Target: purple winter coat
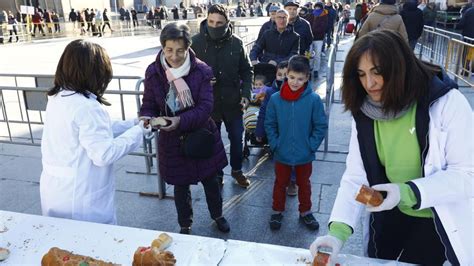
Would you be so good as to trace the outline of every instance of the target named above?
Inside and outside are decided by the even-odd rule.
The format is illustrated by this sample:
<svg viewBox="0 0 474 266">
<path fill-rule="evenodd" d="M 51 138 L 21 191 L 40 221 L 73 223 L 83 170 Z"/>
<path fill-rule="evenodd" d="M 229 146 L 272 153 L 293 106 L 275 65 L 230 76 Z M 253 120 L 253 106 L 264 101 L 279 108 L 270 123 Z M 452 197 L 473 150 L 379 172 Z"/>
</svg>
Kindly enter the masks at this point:
<svg viewBox="0 0 474 266">
<path fill-rule="evenodd" d="M 189 49 L 190 54 L 191 66 L 189 74 L 183 78 L 190 89 L 195 105 L 185 110 L 177 112 L 175 115 L 180 117 L 180 122 L 179 126 L 176 130 L 168 132 L 164 131 L 160 131 L 158 152 L 160 176 L 169 184 L 176 185 L 181 185 L 194 184 L 207 178 L 215 176 L 219 170 L 223 169 L 228 163 L 220 133 L 210 116 L 213 106 L 213 93 L 210 81 L 213 76 L 213 73 L 210 67 L 200 60 L 196 58 L 193 51 Z M 169 89 L 169 85 L 163 68 L 160 62 L 160 50 L 155 62 L 149 65 L 145 74 L 143 103 L 140 110 L 140 115 L 153 117 L 162 116 L 172 116 L 172 111 L 166 106 L 165 99 Z M 185 157 L 180 150 L 180 138 L 183 134 L 197 129 L 204 126 L 214 134 L 215 142 L 214 155 L 208 159 L 193 159 Z"/>
</svg>

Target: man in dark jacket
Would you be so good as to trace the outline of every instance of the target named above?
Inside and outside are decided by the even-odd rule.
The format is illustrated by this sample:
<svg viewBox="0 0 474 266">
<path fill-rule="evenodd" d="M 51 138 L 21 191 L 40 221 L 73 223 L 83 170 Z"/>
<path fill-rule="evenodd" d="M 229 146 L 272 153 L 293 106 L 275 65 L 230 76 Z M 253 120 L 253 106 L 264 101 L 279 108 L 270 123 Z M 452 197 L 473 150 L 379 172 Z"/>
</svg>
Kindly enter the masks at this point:
<svg viewBox="0 0 474 266">
<path fill-rule="evenodd" d="M 457 29 L 462 29 L 462 30 L 461 34 L 465 37 L 472 38 L 474 38 L 474 7 L 472 7 L 467 10 L 466 11 L 457 25 Z"/>
<path fill-rule="evenodd" d="M 316 2 L 313 10 L 308 17 L 310 21 L 311 26 L 314 38 L 312 44 L 312 53 L 314 56 L 312 62 L 313 78 L 317 79 L 319 77 L 319 73 L 321 64 L 321 54 L 322 48 L 324 44 L 324 39 L 327 26 L 328 22 L 328 11 L 324 7 L 323 2 Z"/>
<path fill-rule="evenodd" d="M 328 48 L 330 46 L 332 42 L 332 38 L 334 29 L 334 25 L 336 21 L 337 13 L 338 12 L 334 9 L 331 1 L 327 1 L 325 4 L 325 8 L 328 12 L 328 22 L 326 30 L 326 44 Z M 323 49 L 324 51 L 324 47 L 323 45 Z"/>
<path fill-rule="evenodd" d="M 209 65 L 213 70 L 215 81 L 213 81 L 214 95 L 214 106 L 212 116 L 218 127 L 224 122 L 230 142 L 230 162 L 232 169 L 231 175 L 241 187 L 247 187 L 251 184 L 246 176 L 242 173 L 243 145 L 243 129 L 242 109 L 248 105 L 251 91 L 253 71 L 248 57 L 245 51 L 243 41 L 235 35 L 233 33 L 228 16 L 228 12 L 222 4 L 214 4 L 208 10 L 208 18 L 201 23 L 200 32 L 192 37 L 192 44 L 191 48 L 195 51 L 197 57 Z M 220 175 L 221 181 L 223 177 L 222 170 Z"/>
<path fill-rule="evenodd" d="M 72 8 L 69 14 L 69 21 L 73 23 L 73 27 L 76 28 L 77 14 L 74 10 L 73 8 Z"/>
<path fill-rule="evenodd" d="M 402 10 L 400 14 L 403 20 L 408 36 L 409 44 L 413 51 L 414 50 L 418 39 L 419 39 L 423 31 L 424 23 L 423 16 L 423 12 L 417 6 L 417 0 L 410 0 L 405 3 Z"/>
<path fill-rule="evenodd" d="M 293 28 L 294 31 L 300 35 L 300 42 L 299 55 L 303 55 L 310 50 L 310 47 L 313 40 L 313 32 L 312 34 L 310 23 L 306 20 L 300 17 L 298 13 L 299 4 L 295 2 L 289 1 L 284 6 L 284 10 L 288 11 L 289 17 L 289 26 Z"/>
<path fill-rule="evenodd" d="M 263 35 L 263 33 L 271 28 L 273 23 L 274 23 L 274 19 L 276 14 L 276 11 L 280 9 L 278 6 L 274 5 L 273 5 L 269 7 L 270 20 L 264 23 L 260 29 L 259 32 L 257 39 L 257 40 L 260 39 Z"/>
<path fill-rule="evenodd" d="M 464 14 L 468 11 L 466 10 L 469 10 L 469 8 L 473 7 L 473 0 L 469 0 L 468 3 L 461 8 L 460 13 L 461 17 L 465 15 Z"/>
<path fill-rule="evenodd" d="M 292 28 L 288 26 L 288 11 L 281 9 L 276 12 L 275 19 L 275 23 L 272 28 L 266 31 L 261 38 L 256 41 L 250 53 L 250 59 L 252 60 L 252 64 L 257 64 L 258 62 L 269 63 L 276 66 L 280 61 L 288 60 L 292 56 L 298 54 L 300 45 L 299 46 L 300 36 L 294 32 Z"/>
<path fill-rule="evenodd" d="M 472 43 L 472 41 L 471 41 L 474 37 L 474 7 L 471 7 L 465 12 L 461 18 L 461 19 L 457 26 L 457 29 L 462 29 L 461 35 L 462 33 L 463 37 L 467 37 L 471 39 L 464 39 L 465 42 Z M 462 59 L 463 69 L 469 69 L 472 63 L 471 61 L 467 60 L 467 55 L 469 51 L 469 47 L 465 47 L 462 55 Z M 468 76 L 470 72 L 463 70 L 462 74 L 466 76 Z M 474 72 L 474 69 L 471 68 L 471 71 Z"/>
</svg>

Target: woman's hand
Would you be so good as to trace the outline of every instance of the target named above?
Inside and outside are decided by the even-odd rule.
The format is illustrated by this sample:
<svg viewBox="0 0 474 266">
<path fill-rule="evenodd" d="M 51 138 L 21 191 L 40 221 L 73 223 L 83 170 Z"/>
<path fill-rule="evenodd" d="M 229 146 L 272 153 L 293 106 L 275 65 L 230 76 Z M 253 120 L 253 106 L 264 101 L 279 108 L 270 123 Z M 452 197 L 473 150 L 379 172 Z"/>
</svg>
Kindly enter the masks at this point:
<svg viewBox="0 0 474 266">
<path fill-rule="evenodd" d="M 141 121 L 145 122 L 144 123 L 144 125 L 143 123 L 144 127 L 148 127 L 151 117 L 147 116 L 139 116 L 141 117 L 137 117 L 139 118 L 133 122 L 135 122 L 134 124 L 136 125 Z"/>
<path fill-rule="evenodd" d="M 310 251 L 313 257 L 315 257 L 320 249 L 323 248 L 330 248 L 331 250 L 330 263 L 336 258 L 340 251 L 343 245 L 343 241 L 331 235 L 324 235 L 326 236 L 321 236 L 316 239 L 311 245 L 310 247 Z M 329 264 L 327 265 L 331 265 L 333 264 Z"/>
<path fill-rule="evenodd" d="M 162 127 L 160 127 L 160 130 L 168 131 L 172 131 L 178 128 L 178 127 L 180 123 L 180 118 L 179 116 L 175 117 L 169 117 L 165 116 L 164 119 L 167 120 L 171 122 L 168 126 Z"/>
<path fill-rule="evenodd" d="M 144 136 L 149 136 L 151 134 L 152 128 L 149 124 L 145 125 L 145 121 L 144 120 L 140 120 L 138 124 L 138 125 L 142 131 L 142 132 Z"/>
<path fill-rule="evenodd" d="M 378 191 L 383 191 L 387 192 L 387 195 L 382 204 L 376 207 L 372 207 L 370 206 L 366 207 L 366 210 L 370 212 L 378 212 L 387 210 L 391 210 L 399 204 L 401 199 L 400 190 L 399 186 L 396 184 L 388 183 L 386 184 L 381 184 L 372 186 L 372 188 Z"/>
</svg>

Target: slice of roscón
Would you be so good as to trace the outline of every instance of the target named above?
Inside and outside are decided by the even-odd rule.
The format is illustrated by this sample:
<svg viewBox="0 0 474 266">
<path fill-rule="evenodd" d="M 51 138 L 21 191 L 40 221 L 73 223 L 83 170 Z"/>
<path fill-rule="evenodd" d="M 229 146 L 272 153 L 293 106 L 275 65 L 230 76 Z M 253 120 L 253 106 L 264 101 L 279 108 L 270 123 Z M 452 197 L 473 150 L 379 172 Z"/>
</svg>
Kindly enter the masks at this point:
<svg viewBox="0 0 474 266">
<path fill-rule="evenodd" d="M 155 117 L 157 118 L 152 118 L 150 121 L 150 125 L 153 127 L 157 127 L 166 126 L 168 125 L 168 121 L 165 119 L 161 117 Z"/>
<path fill-rule="evenodd" d="M 4 248 L 1 248 L 0 246 L 0 261 L 4 261 L 5 260 L 9 257 L 10 251 L 8 249 Z"/>
</svg>

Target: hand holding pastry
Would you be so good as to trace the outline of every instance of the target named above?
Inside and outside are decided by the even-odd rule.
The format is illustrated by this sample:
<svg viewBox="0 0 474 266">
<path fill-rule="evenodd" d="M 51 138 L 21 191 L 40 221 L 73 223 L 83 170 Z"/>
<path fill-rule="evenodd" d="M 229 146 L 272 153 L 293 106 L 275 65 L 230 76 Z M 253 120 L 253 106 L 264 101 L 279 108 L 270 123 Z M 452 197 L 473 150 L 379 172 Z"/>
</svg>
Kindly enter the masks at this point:
<svg viewBox="0 0 474 266">
<path fill-rule="evenodd" d="M 383 201 L 380 205 L 376 206 L 369 206 L 365 209 L 370 212 L 378 212 L 387 210 L 391 210 L 399 204 L 401 199 L 400 190 L 399 186 L 396 184 L 389 183 L 385 184 L 381 184 L 372 186 L 372 188 L 378 191 L 385 191 L 387 194 L 386 198 Z"/>
<path fill-rule="evenodd" d="M 383 201 L 384 200 L 382 194 L 378 191 L 372 188 L 365 185 L 362 185 L 357 195 L 356 196 L 356 200 L 364 204 L 369 205 L 375 207 L 380 205 Z"/>
<path fill-rule="evenodd" d="M 312 256 L 314 256 L 313 266 L 316 265 L 330 265 L 331 261 L 335 259 L 340 251 L 343 245 L 343 241 L 331 235 L 327 235 L 319 237 L 311 244 L 310 249 Z M 325 248 L 329 248 L 331 251 L 331 253 L 320 251 Z"/>
<path fill-rule="evenodd" d="M 149 124 L 145 125 L 145 121 L 144 120 L 140 120 L 139 124 L 138 125 L 141 129 L 144 136 L 149 136 L 151 134 L 152 128 Z"/>
<path fill-rule="evenodd" d="M 160 129 L 166 131 L 172 131 L 178 128 L 178 127 L 180 123 L 180 118 L 179 116 L 173 117 L 168 117 L 166 116 L 162 118 L 170 122 L 169 124 L 165 126 L 161 126 Z"/>
</svg>

